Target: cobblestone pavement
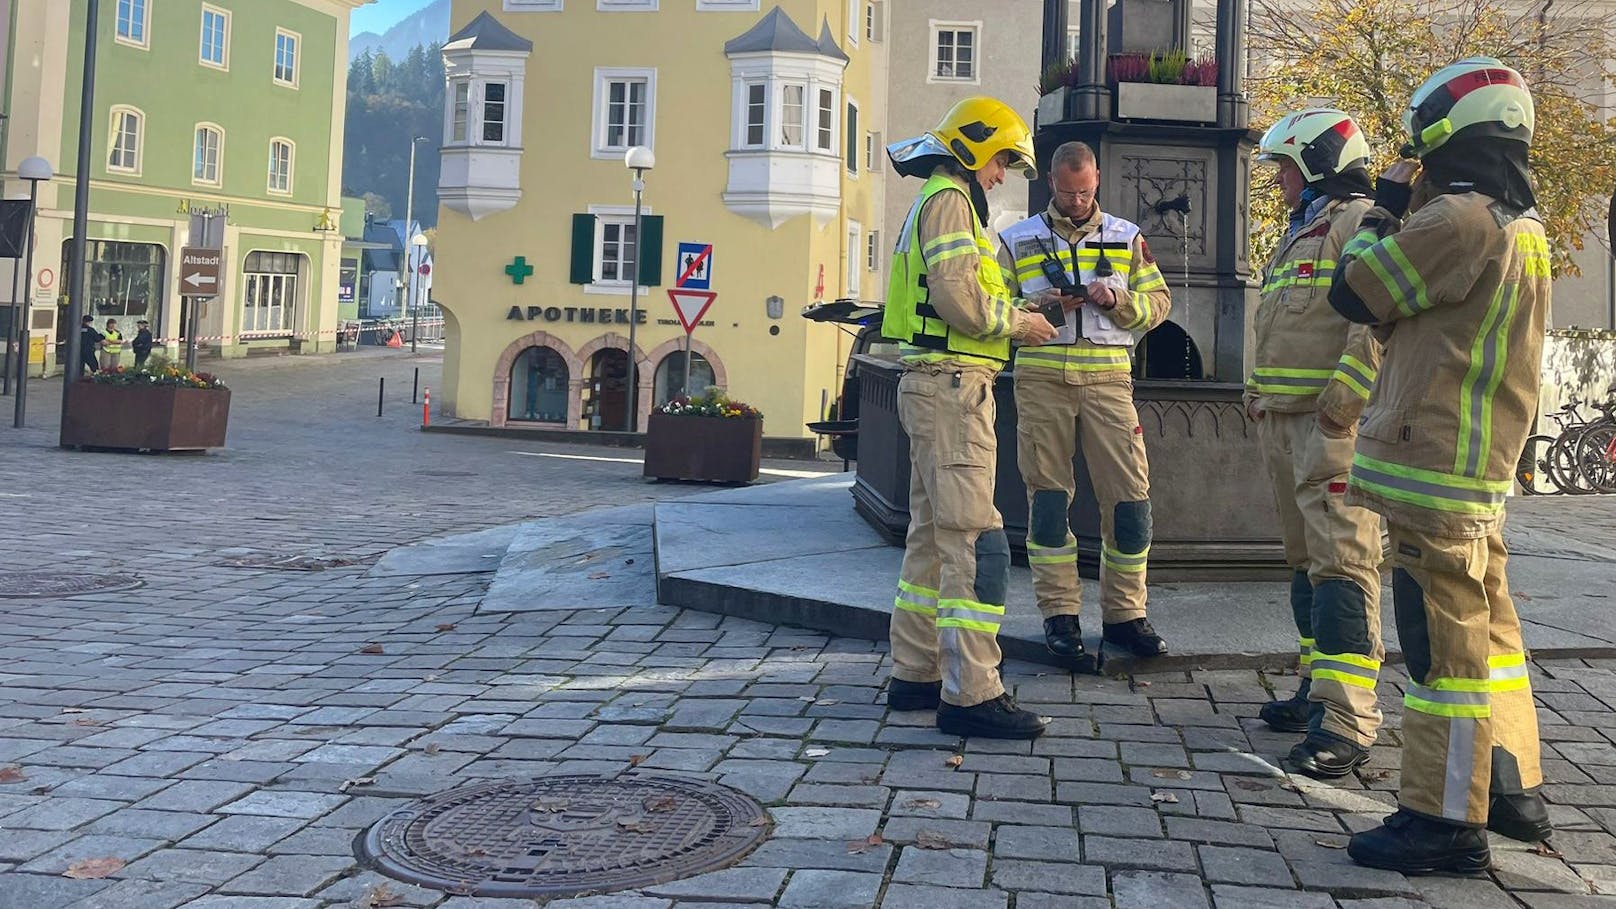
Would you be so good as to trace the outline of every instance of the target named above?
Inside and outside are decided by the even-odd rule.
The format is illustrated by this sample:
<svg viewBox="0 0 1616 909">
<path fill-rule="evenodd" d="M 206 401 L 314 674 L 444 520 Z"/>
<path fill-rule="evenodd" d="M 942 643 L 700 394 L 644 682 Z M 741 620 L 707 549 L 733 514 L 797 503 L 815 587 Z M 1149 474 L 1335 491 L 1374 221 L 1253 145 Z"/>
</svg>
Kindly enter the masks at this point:
<svg viewBox="0 0 1616 909">
<path fill-rule="evenodd" d="M 1582 907 L 1615 904 L 1616 873 L 1616 661 L 1558 662 L 1534 667 L 1557 833 L 1551 852 L 1495 841 L 1495 871 L 1483 877 L 1413 879 L 1351 866 L 1342 850 L 1348 833 L 1377 822 L 1397 784 L 1401 673 L 1389 670 L 1381 695 L 1389 726 L 1364 771 L 1337 786 L 1284 776 L 1271 767 L 1292 738 L 1266 733 L 1254 719 L 1257 704 L 1295 682 L 1248 671 L 1077 680 L 1033 666 L 1006 667 L 1019 698 L 1058 719 L 1038 743 L 962 742 L 934 731 L 925 715 L 888 713 L 881 688 L 891 664 L 882 645 L 655 606 L 513 616 L 473 614 L 487 575 L 366 578 L 364 560 L 403 542 L 542 515 L 702 490 L 644 484 L 629 463 L 516 457 L 510 451 L 592 454 L 588 450 L 414 434 L 402 403 L 376 423 L 373 382 L 382 371 L 408 388 L 409 360 L 354 360 L 227 367 L 237 397 L 230 451 L 201 459 L 59 453 L 44 426 L 0 438 L 4 567 L 138 574 L 141 588 L 59 600 L 0 599 L 0 909 L 326 909 L 388 905 L 512 909 L 532 902 L 455 897 L 386 880 L 356 863 L 353 840 L 371 822 L 411 798 L 475 779 L 648 768 L 708 775 L 768 804 L 775 820 L 769 840 L 738 867 L 634 893 L 550 902 L 555 909 L 659 909 L 728 906 L 1038 909 Z M 317 572 L 227 565 L 241 551 L 361 560 Z M 63 876 L 74 863 L 109 857 L 127 863 L 104 879 Z"/>
</svg>

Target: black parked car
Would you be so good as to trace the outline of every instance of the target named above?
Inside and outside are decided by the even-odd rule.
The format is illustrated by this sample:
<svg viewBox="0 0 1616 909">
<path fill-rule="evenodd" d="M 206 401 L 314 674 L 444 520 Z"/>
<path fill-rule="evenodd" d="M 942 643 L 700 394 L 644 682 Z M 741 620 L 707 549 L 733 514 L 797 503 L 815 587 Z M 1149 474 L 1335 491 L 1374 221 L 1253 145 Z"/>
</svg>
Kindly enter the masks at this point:
<svg viewBox="0 0 1616 909">
<path fill-rule="evenodd" d="M 839 395 L 831 407 L 830 420 L 806 424 L 811 431 L 830 438 L 832 451 L 845 461 L 857 460 L 857 447 L 860 368 L 859 355 L 897 357 L 897 342 L 881 337 L 881 322 L 882 310 L 880 304 L 843 299 L 806 306 L 801 314 L 812 321 L 838 324 L 855 338 L 850 350 Z"/>
</svg>

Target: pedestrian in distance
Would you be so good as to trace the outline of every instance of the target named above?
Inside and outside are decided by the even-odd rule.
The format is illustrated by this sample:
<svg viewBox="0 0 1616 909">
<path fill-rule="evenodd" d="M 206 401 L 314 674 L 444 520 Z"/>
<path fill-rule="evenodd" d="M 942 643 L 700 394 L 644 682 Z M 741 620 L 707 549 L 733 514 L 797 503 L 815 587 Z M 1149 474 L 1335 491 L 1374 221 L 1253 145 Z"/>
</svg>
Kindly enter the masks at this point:
<svg viewBox="0 0 1616 909">
<path fill-rule="evenodd" d="M 118 367 L 120 363 L 123 337 L 118 327 L 116 320 L 110 318 L 106 321 L 106 325 L 101 344 L 101 353 L 100 364 L 102 371 L 109 371 Z"/>
<path fill-rule="evenodd" d="M 887 696 L 892 710 L 935 710 L 938 729 L 953 736 L 1031 739 L 1044 733 L 1048 720 L 1018 706 L 1000 680 L 997 634 L 1004 616 L 1010 552 L 1001 517 L 993 504 L 996 455 L 994 384 L 1009 359 L 1011 340 L 1040 343 L 1054 336 L 1054 327 L 1035 307 L 1061 304 L 1054 293 L 1030 301 L 1013 298 L 1007 289 L 987 229 L 987 191 L 1001 183 L 1011 167 L 1033 175 L 1034 156 L 1029 127 L 1011 107 L 994 98 L 974 97 L 958 102 L 929 133 L 888 147 L 896 171 L 925 181 L 898 234 L 884 313 L 882 335 L 899 342 L 904 372 L 898 392 L 898 416 L 911 441 L 910 520 L 890 630 L 895 665 Z"/>
<path fill-rule="evenodd" d="M 86 372 L 93 373 L 99 370 L 99 361 L 98 356 L 105 336 L 93 326 L 94 317 L 90 315 L 84 315 L 81 321 L 80 361 L 79 368 L 81 376 Z"/>
<path fill-rule="evenodd" d="M 140 318 L 137 322 L 137 334 L 131 343 L 136 367 L 140 367 L 144 365 L 150 356 L 153 346 L 153 337 L 149 327 L 149 321 Z"/>
</svg>

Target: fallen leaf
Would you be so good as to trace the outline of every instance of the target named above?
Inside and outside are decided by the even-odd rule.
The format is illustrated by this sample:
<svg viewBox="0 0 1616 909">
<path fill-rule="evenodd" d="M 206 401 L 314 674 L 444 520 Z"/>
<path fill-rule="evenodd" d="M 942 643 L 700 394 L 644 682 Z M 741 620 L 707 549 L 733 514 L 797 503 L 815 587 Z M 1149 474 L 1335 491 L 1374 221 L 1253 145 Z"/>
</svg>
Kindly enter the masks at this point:
<svg viewBox="0 0 1616 909">
<path fill-rule="evenodd" d="M 1272 787 L 1266 784 L 1256 781 L 1243 778 L 1235 778 L 1233 784 L 1238 788 L 1249 791 L 1269 791 Z"/>
<path fill-rule="evenodd" d="M 931 850 L 948 850 L 954 848 L 954 844 L 944 835 L 936 831 L 922 830 L 917 834 L 916 844 L 919 848 Z"/>
<path fill-rule="evenodd" d="M 1174 804 L 1179 803 L 1179 799 L 1176 794 L 1168 792 L 1156 792 L 1151 795 L 1152 802 Z"/>
<path fill-rule="evenodd" d="M 1152 771 L 1152 776 L 1158 778 L 1167 779 L 1188 780 L 1192 779 L 1192 774 L 1186 770 L 1162 769 L 1157 769 Z"/>
<path fill-rule="evenodd" d="M 1315 840 L 1315 844 L 1322 847 L 1332 849 L 1345 849 L 1347 844 L 1320 840 Z"/>
<path fill-rule="evenodd" d="M 591 580 L 596 580 L 608 578 L 610 576 L 608 572 L 600 571 L 590 573 L 587 577 Z"/>
<path fill-rule="evenodd" d="M 767 826 L 770 822 L 767 816 L 760 815 L 749 822 L 749 826 L 754 827 L 762 827 Z"/>
<path fill-rule="evenodd" d="M 674 797 L 665 795 L 650 800 L 645 803 L 646 810 L 652 812 L 666 812 L 674 810 L 677 805 L 677 801 Z"/>
<path fill-rule="evenodd" d="M 648 821 L 641 819 L 634 820 L 626 819 L 621 819 L 616 823 L 620 829 L 630 832 L 645 833 L 653 832 L 654 828 Z"/>
<path fill-rule="evenodd" d="M 384 650 L 381 644 L 377 643 L 371 643 L 362 648 L 360 653 L 370 655 L 384 654 Z"/>
<path fill-rule="evenodd" d="M 1280 785 L 1280 788 L 1297 794 L 1303 794 L 1304 790 L 1297 784 L 1291 781 L 1286 781 Z"/>
<path fill-rule="evenodd" d="M 847 845 L 847 850 L 848 854 L 862 854 L 870 848 L 881 845 L 884 841 L 880 835 L 876 834 L 872 834 L 866 838 L 857 840 L 850 841 Z"/>
<path fill-rule="evenodd" d="M 344 780 L 339 787 L 339 792 L 346 792 L 352 788 L 368 786 L 373 785 L 376 781 L 374 777 L 362 777 Z"/>
<path fill-rule="evenodd" d="M 404 897 L 383 882 L 370 888 L 361 899 L 358 905 L 359 909 L 391 909 L 404 905 Z"/>
<path fill-rule="evenodd" d="M 1534 854 L 1541 856 L 1559 859 L 1565 858 L 1562 854 L 1555 850 L 1545 842 L 1540 842 L 1530 850 Z"/>
<path fill-rule="evenodd" d="M 124 868 L 126 864 L 124 859 L 113 857 L 87 859 L 74 863 L 64 872 L 63 876 L 74 879 L 102 879 L 108 877 Z"/>
<path fill-rule="evenodd" d="M 439 754 L 441 750 L 440 744 L 436 742 L 430 742 L 424 748 L 424 753 L 430 756 Z"/>
<path fill-rule="evenodd" d="M 957 769 L 963 764 L 963 755 L 953 755 L 945 760 L 944 764 L 950 768 Z"/>
<path fill-rule="evenodd" d="M 103 725 L 99 720 L 87 716 L 85 717 L 80 717 L 72 721 L 72 725 L 83 727 L 99 727 Z"/>
<path fill-rule="evenodd" d="M 0 784 L 13 783 L 23 781 L 27 779 L 20 766 L 11 766 L 0 768 Z"/>
<path fill-rule="evenodd" d="M 808 748 L 804 753 L 806 757 L 815 758 L 827 756 L 830 752 L 828 748 Z"/>
<path fill-rule="evenodd" d="M 86 712 L 83 708 L 63 708 L 61 713 L 68 714 L 77 714 Z"/>
<path fill-rule="evenodd" d="M 628 760 L 630 767 L 636 767 L 648 759 L 649 755 L 643 754 L 636 754 L 630 756 Z"/>
<path fill-rule="evenodd" d="M 1392 777 L 1392 771 L 1388 769 L 1378 769 L 1374 770 L 1363 771 L 1361 775 L 1365 781 L 1374 782 L 1384 781 Z"/>
<path fill-rule="evenodd" d="M 916 798 L 905 801 L 901 807 L 916 809 L 937 809 L 941 807 L 940 801 L 936 799 L 924 798 Z"/>
<path fill-rule="evenodd" d="M 825 706 L 838 704 L 841 702 L 836 699 L 824 698 L 826 699 L 820 699 L 816 702 L 820 705 Z"/>
<path fill-rule="evenodd" d="M 454 631 L 457 626 L 453 623 L 441 623 L 436 626 L 436 630 L 439 632 L 447 632 Z"/>
</svg>

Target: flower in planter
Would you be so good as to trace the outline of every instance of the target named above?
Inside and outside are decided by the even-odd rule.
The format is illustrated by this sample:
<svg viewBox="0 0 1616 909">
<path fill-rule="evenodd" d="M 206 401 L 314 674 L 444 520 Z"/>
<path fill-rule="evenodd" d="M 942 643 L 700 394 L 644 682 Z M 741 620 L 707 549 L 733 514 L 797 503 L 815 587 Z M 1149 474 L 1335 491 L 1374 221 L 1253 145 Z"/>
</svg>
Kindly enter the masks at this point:
<svg viewBox="0 0 1616 909">
<path fill-rule="evenodd" d="M 1218 67 L 1217 61 L 1212 56 L 1190 59 L 1182 49 L 1167 52 L 1111 54 L 1107 62 L 1107 80 L 1113 87 L 1119 83 L 1145 83 L 1211 86 L 1216 86 Z"/>
<path fill-rule="evenodd" d="M 682 395 L 673 398 L 657 409 L 657 413 L 674 416 L 700 416 L 736 419 L 762 419 L 762 413 L 750 405 L 731 399 L 716 387 L 710 387 L 702 394 L 694 397 Z"/>
<path fill-rule="evenodd" d="M 226 387 L 218 377 L 208 373 L 194 372 L 159 357 L 155 357 L 139 367 L 120 366 L 94 373 L 81 380 L 97 384 L 128 386 L 173 386 L 203 389 L 221 389 Z"/>
</svg>

